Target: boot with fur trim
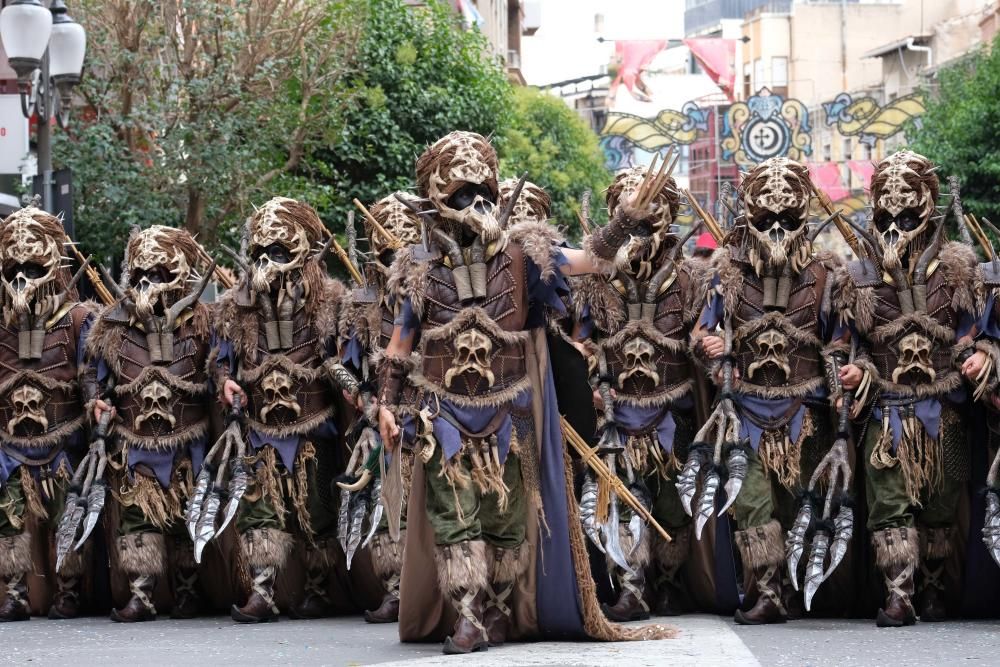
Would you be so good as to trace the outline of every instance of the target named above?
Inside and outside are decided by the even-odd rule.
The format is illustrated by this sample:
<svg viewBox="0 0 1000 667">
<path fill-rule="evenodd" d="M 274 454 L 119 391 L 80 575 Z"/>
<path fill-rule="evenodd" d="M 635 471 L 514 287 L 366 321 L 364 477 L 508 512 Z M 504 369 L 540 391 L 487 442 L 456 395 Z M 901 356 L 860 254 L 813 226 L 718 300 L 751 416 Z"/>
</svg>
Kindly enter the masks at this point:
<svg viewBox="0 0 1000 667">
<path fill-rule="evenodd" d="M 530 549 L 523 543 L 512 549 L 487 545 L 487 555 L 491 564 L 490 580 L 486 589 L 487 596 L 484 615 L 484 622 L 490 646 L 502 646 L 505 642 L 510 629 L 512 613 L 511 598 L 517 578 L 527 569 Z"/>
<path fill-rule="evenodd" d="M 279 613 L 274 597 L 274 585 L 277 572 L 284 564 L 294 542 L 291 534 L 272 528 L 250 529 L 239 536 L 253 577 L 251 594 L 243 608 L 234 604 L 231 609 L 231 616 L 234 621 L 241 623 L 259 623 L 277 620 Z"/>
<path fill-rule="evenodd" d="M 171 619 L 190 619 L 198 616 L 201 608 L 201 599 L 198 589 L 198 566 L 194 559 L 193 545 L 185 536 L 174 539 L 173 560 L 174 560 L 172 577 L 174 586 L 173 590 L 174 604 L 171 613 Z"/>
<path fill-rule="evenodd" d="M 89 562 L 89 554 L 90 544 L 89 540 L 81 551 L 71 550 L 66 555 L 63 562 L 61 571 L 57 573 L 55 579 L 56 589 L 48 613 L 48 618 L 53 620 L 70 619 L 76 618 L 79 614 L 80 602 L 80 589 L 85 568 L 85 563 Z"/>
<path fill-rule="evenodd" d="M 26 580 L 26 575 L 32 568 L 30 549 L 30 534 L 26 533 L 0 538 L 0 577 L 6 585 L 6 596 L 0 608 L 0 622 L 24 621 L 30 619 L 30 613 Z"/>
<path fill-rule="evenodd" d="M 303 596 L 299 603 L 290 610 L 289 615 L 296 619 L 316 619 L 333 615 L 333 606 L 327 592 L 327 585 L 329 574 L 334 565 L 336 554 L 334 550 L 337 546 L 335 540 L 322 540 L 313 545 L 307 546 L 305 557 L 306 567 Z"/>
<path fill-rule="evenodd" d="M 672 532 L 672 541 L 668 542 L 657 536 L 655 540 L 655 557 L 660 569 L 660 576 L 654 613 L 660 616 L 676 616 L 684 613 L 686 609 L 684 602 L 684 589 L 680 581 L 679 571 L 687 558 L 690 546 L 690 525 Z"/>
<path fill-rule="evenodd" d="M 883 576 L 887 591 L 887 596 L 884 608 L 879 610 L 876 623 L 878 627 L 901 627 L 915 624 L 916 616 L 912 602 L 914 591 L 914 576 L 919 560 L 919 538 L 915 528 L 895 527 L 874 531 L 873 536 L 877 565 Z"/>
<path fill-rule="evenodd" d="M 452 635 L 445 640 L 443 650 L 444 654 L 464 654 L 488 649 L 488 636 L 483 621 L 488 572 L 485 543 L 476 539 L 449 545 L 438 545 L 434 551 L 440 590 L 452 603 L 459 614 Z"/>
<path fill-rule="evenodd" d="M 919 605 L 919 617 L 922 622 L 939 622 L 947 620 L 947 612 L 945 607 L 943 575 L 946 561 L 952 552 L 951 528 L 919 528 L 921 550 L 921 581 Z"/>
<path fill-rule="evenodd" d="M 650 531 L 647 525 L 643 531 L 640 543 L 636 545 L 627 524 L 619 523 L 619 538 L 622 550 L 635 573 L 630 574 L 615 565 L 611 559 L 607 559 L 609 570 L 615 573 L 618 586 L 619 597 L 614 605 L 602 604 L 602 610 L 607 618 L 613 621 L 622 622 L 649 619 L 650 608 L 646 601 L 646 577 L 645 570 L 651 561 L 650 546 Z"/>
<path fill-rule="evenodd" d="M 393 623 L 398 621 L 399 609 L 399 591 L 403 546 L 405 542 L 405 529 L 400 532 L 399 542 L 393 542 L 387 530 L 376 533 L 371 544 L 371 551 L 373 567 L 376 575 L 381 579 L 385 594 L 377 609 L 365 611 L 364 618 L 367 623 Z"/>
<path fill-rule="evenodd" d="M 735 540 L 740 549 L 745 566 L 752 570 L 755 576 L 758 595 L 755 605 L 748 611 L 736 610 L 734 621 L 742 625 L 757 625 L 787 622 L 787 614 L 783 601 L 783 588 L 781 571 L 785 556 L 783 539 L 780 524 L 775 520 L 763 525 L 735 532 Z"/>
<path fill-rule="evenodd" d="M 162 575 L 165 569 L 165 544 L 162 534 L 150 532 L 129 534 L 118 538 L 119 563 L 123 570 L 128 575 L 131 598 L 123 609 L 112 610 L 111 617 L 113 621 L 126 623 L 156 620 L 156 611 L 152 597 L 157 578 Z"/>
</svg>

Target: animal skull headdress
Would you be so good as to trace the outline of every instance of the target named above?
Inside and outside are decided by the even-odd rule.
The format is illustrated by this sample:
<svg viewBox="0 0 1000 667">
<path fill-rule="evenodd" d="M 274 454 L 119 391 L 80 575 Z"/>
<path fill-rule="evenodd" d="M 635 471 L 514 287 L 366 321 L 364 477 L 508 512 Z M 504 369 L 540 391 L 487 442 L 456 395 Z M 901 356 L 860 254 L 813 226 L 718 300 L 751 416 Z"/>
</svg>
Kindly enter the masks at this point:
<svg viewBox="0 0 1000 667">
<path fill-rule="evenodd" d="M 797 272 L 807 262 L 810 252 L 807 231 L 807 225 L 812 187 L 807 168 L 798 162 L 785 158 L 771 158 L 755 166 L 744 178 L 740 190 L 746 213 L 750 260 L 759 274 L 765 262 L 773 268 L 783 268 L 788 260 L 792 261 L 792 270 Z"/>
<path fill-rule="evenodd" d="M 68 241 L 63 227 L 59 219 L 40 209 L 29 206 L 16 211 L 4 220 L 0 229 L 0 263 L 2 267 L 2 282 L 4 290 L 4 310 L 7 317 L 28 313 L 33 303 L 53 295 L 69 283 L 68 270 L 62 267 L 64 244 Z"/>
<path fill-rule="evenodd" d="M 298 279 L 313 250 L 321 241 L 323 234 L 323 225 L 316 211 L 308 204 L 289 198 L 275 197 L 258 209 L 248 221 L 246 243 L 246 253 L 249 260 L 250 284 L 254 291 L 261 293 L 269 293 L 273 286 L 282 284 L 290 278 L 294 281 Z"/>
<path fill-rule="evenodd" d="M 932 163 L 924 156 L 908 151 L 899 151 L 878 163 L 871 181 L 871 199 L 873 203 L 873 221 L 878 232 L 875 237 L 880 247 L 883 266 L 890 269 L 901 266 L 902 257 L 908 252 L 919 254 L 929 236 L 931 221 L 939 191 L 939 182 Z"/>
<path fill-rule="evenodd" d="M 143 319 L 153 314 L 158 304 L 165 310 L 193 289 L 189 282 L 195 278 L 194 271 L 199 256 L 197 243 L 187 230 L 157 225 L 143 230 L 135 230 L 131 233 L 126 248 L 122 282 L 126 295 L 135 305 L 136 314 Z"/>
<path fill-rule="evenodd" d="M 433 143 L 417 160 L 416 171 L 418 186 L 422 196 L 427 197 L 442 219 L 468 227 L 485 241 L 490 242 L 499 238 L 501 233 L 495 210 L 498 193 L 498 163 L 495 150 L 486 138 L 476 133 L 461 131 L 455 131 Z"/>
<path fill-rule="evenodd" d="M 512 210 L 508 225 L 523 222 L 535 222 L 539 223 L 546 222 L 550 216 L 551 199 L 543 189 L 529 181 L 525 181 L 520 194 Z M 499 183 L 499 196 L 498 205 L 501 210 L 505 209 L 518 183 L 518 179 L 507 179 Z"/>
<path fill-rule="evenodd" d="M 397 195 L 407 197 L 406 193 L 396 193 L 380 200 L 371 207 L 370 212 L 373 218 L 391 235 L 404 246 L 414 245 L 421 242 L 420 222 L 415 214 L 405 205 L 397 199 Z M 371 243 L 371 249 L 376 260 L 386 267 L 392 261 L 385 262 L 388 257 L 385 253 L 392 251 L 389 240 L 376 230 L 368 220 L 364 218 L 365 229 Z"/>
<path fill-rule="evenodd" d="M 673 177 L 668 177 L 661 191 L 655 195 L 650 205 L 651 213 L 646 220 L 649 230 L 649 236 L 633 237 L 620 248 L 615 262 L 620 271 L 633 259 L 649 260 L 657 256 L 661 248 L 676 242 L 676 238 L 671 234 L 670 229 L 679 209 L 679 195 L 676 183 Z M 609 216 L 614 216 L 616 211 L 641 185 L 648 169 L 643 166 L 636 166 L 619 171 L 606 193 L 606 200 Z"/>
</svg>

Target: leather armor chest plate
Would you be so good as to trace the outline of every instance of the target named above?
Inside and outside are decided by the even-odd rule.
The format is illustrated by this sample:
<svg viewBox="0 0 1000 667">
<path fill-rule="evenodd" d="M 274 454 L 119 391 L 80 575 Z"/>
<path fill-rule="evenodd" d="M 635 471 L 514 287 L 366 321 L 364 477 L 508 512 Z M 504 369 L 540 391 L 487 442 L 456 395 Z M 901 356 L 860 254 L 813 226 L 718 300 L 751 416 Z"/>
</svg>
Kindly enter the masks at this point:
<svg viewBox="0 0 1000 667">
<path fill-rule="evenodd" d="M 881 378 L 899 385 L 918 385 L 941 379 L 955 370 L 952 366 L 951 353 L 959 317 L 951 305 L 954 290 L 946 284 L 943 271 L 936 271 L 927 279 L 927 313 L 903 318 L 895 286 L 883 282 L 872 289 L 875 301 L 872 332 L 864 332 L 870 341 L 870 355 Z"/>
<path fill-rule="evenodd" d="M 440 261 L 431 265 L 425 296 L 425 323 L 421 338 L 422 378 L 435 392 L 459 401 L 496 398 L 498 394 L 510 395 L 527 386 L 526 351 L 527 332 L 523 331 L 527 319 L 528 303 L 525 259 L 520 246 L 512 243 L 486 261 L 486 296 L 468 304 L 460 304 L 451 269 Z"/>
<path fill-rule="evenodd" d="M 268 351 L 263 318 L 258 318 L 258 335 L 255 349 L 239 361 L 239 378 L 244 387 L 249 387 L 247 413 L 255 428 L 263 432 L 280 433 L 306 433 L 325 417 L 332 414 L 333 405 L 329 388 L 325 381 L 321 367 L 323 360 L 317 352 L 320 344 L 319 336 L 304 309 L 300 308 L 293 317 L 292 326 L 293 331 L 292 348 L 285 350 Z"/>
<path fill-rule="evenodd" d="M 116 395 L 115 404 L 121 421 L 116 425 L 116 432 L 134 446 L 152 449 L 174 448 L 206 433 L 209 414 L 209 389 L 206 367 L 209 344 L 207 337 L 195 335 L 194 327 L 187 321 L 174 331 L 173 361 L 153 363 L 144 332 L 124 321 L 119 323 L 105 322 L 105 325 L 118 326 L 122 329 L 121 346 L 118 356 L 121 371 L 116 380 L 114 391 Z"/>
<path fill-rule="evenodd" d="M 750 270 L 743 270 L 743 288 L 740 293 L 738 305 L 732 319 L 734 338 L 734 354 L 740 377 L 738 383 L 746 391 L 754 386 L 770 388 L 793 388 L 823 377 L 820 355 L 823 345 L 820 319 L 827 272 L 821 263 L 813 261 L 792 279 L 787 306 L 783 312 L 765 308 L 762 280 Z"/>
<path fill-rule="evenodd" d="M 599 344 L 604 352 L 608 370 L 620 399 L 650 403 L 688 383 L 691 378 L 691 366 L 686 352 L 689 327 L 685 324 L 683 296 L 689 276 L 682 271 L 657 297 L 654 310 L 647 319 L 642 316 L 641 309 L 634 304 L 629 308 L 628 300 L 614 284 L 610 286 L 621 299 L 621 307 L 625 313 L 640 314 L 639 319 L 631 319 L 616 333 L 602 332 L 602 338 Z M 640 285 L 639 293 L 643 292 L 645 285 Z"/>
<path fill-rule="evenodd" d="M 46 331 L 41 359 L 25 360 L 18 359 L 18 330 L 0 325 L 0 365 L 3 371 L 0 399 L 0 425 L 7 439 L 31 446 L 31 440 L 79 426 L 84 415 L 77 377 L 77 337 L 72 310 Z"/>
</svg>

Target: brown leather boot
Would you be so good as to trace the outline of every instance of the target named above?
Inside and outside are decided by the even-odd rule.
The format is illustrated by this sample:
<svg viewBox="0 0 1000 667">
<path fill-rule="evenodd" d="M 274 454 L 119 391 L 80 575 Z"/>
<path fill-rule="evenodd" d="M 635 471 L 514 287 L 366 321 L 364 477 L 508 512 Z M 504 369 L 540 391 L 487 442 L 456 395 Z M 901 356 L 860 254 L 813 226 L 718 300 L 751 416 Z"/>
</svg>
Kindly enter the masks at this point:
<svg viewBox="0 0 1000 667">
<path fill-rule="evenodd" d="M 386 592 L 378 608 L 374 610 L 365 610 L 364 617 L 366 622 L 375 624 L 386 623 L 394 623 L 398 621 L 399 609 L 399 585 L 400 579 L 398 574 L 394 574 L 389 578 L 383 581 L 383 586 Z"/>
<path fill-rule="evenodd" d="M 744 565 L 752 570 L 756 580 L 757 599 L 751 610 L 737 610 L 734 617 L 735 622 L 742 625 L 756 625 L 787 622 L 787 612 L 783 600 L 782 574 L 784 559 L 784 543 L 780 525 L 775 519 L 766 524 L 735 532 L 735 540 L 740 549 Z"/>
<path fill-rule="evenodd" d="M 76 618 L 79 614 L 80 598 L 80 576 L 56 575 L 56 591 L 47 615 L 49 619 L 55 620 Z"/>
<path fill-rule="evenodd" d="M 289 616 L 295 619 L 306 620 L 323 618 L 332 615 L 333 607 L 326 590 L 327 578 L 327 570 L 310 569 L 306 571 L 304 586 L 304 593 L 300 602 L 289 610 Z"/>
<path fill-rule="evenodd" d="M 198 616 L 201 608 L 201 600 L 198 590 L 198 568 L 187 568 L 175 566 L 173 577 L 174 585 L 174 604 L 170 614 L 172 619 L 190 619 Z"/>
<path fill-rule="evenodd" d="M 443 654 L 464 654 L 487 650 L 489 645 L 487 632 L 483 623 L 485 591 L 481 590 L 460 590 L 456 592 L 461 596 L 452 600 L 459 614 L 452 635 L 445 640 Z"/>
<path fill-rule="evenodd" d="M 641 567 L 637 567 L 636 575 L 630 575 L 620 568 L 616 568 L 616 575 L 619 591 L 619 597 L 614 605 L 602 604 L 602 610 L 608 619 L 618 622 L 624 622 L 649 619 L 650 609 L 645 600 L 646 580 L 645 573 Z"/>
<path fill-rule="evenodd" d="M 278 621 L 279 610 L 274 601 L 274 585 L 276 573 L 276 568 L 272 566 L 262 567 L 255 567 L 251 566 L 251 573 L 253 577 L 251 594 L 247 602 L 242 608 L 234 604 L 231 609 L 231 617 L 235 622 L 248 624 Z"/>
<path fill-rule="evenodd" d="M 156 619 L 156 610 L 152 600 L 153 591 L 156 581 L 156 577 L 151 575 L 133 575 L 130 580 L 129 585 L 132 595 L 124 608 L 112 610 L 110 618 L 115 622 L 126 623 L 151 621 Z"/>
<path fill-rule="evenodd" d="M 489 646 L 498 647 L 505 643 L 511 624 L 512 609 L 508 604 L 514 588 L 514 581 L 491 584 L 487 587 L 487 596 L 486 609 L 484 613 L 484 624 L 487 634 Z"/>
<path fill-rule="evenodd" d="M 758 594 L 756 602 L 749 611 L 737 610 L 734 619 L 736 623 L 743 625 L 753 625 L 786 623 L 788 616 L 782 600 L 783 590 L 779 565 L 771 565 L 761 569 L 755 569 L 756 583 Z"/>
<path fill-rule="evenodd" d="M 782 574 L 782 602 L 786 610 L 788 620 L 797 620 L 805 617 L 804 598 L 804 594 L 801 588 L 797 592 L 792 586 L 786 570 Z"/>
<path fill-rule="evenodd" d="M 22 572 L 5 578 L 6 590 L 6 597 L 0 608 L 0 622 L 7 622 L 26 621 L 30 619 L 30 612 L 28 604 L 28 593 L 25 581 L 25 573 Z"/>
<path fill-rule="evenodd" d="M 877 564 L 883 575 L 887 591 L 886 605 L 879 610 L 876 621 L 877 627 L 900 627 L 916 624 L 916 615 L 911 601 L 915 591 L 914 574 L 918 559 L 918 538 L 916 529 L 903 527 L 881 529 L 873 533 Z"/>
</svg>

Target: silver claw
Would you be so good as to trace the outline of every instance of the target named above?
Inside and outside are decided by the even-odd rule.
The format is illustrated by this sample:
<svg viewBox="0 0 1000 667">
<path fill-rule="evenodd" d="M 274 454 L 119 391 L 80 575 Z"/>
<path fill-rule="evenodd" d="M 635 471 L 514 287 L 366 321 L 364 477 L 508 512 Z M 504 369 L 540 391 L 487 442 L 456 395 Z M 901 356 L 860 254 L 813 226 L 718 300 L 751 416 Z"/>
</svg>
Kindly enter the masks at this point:
<svg viewBox="0 0 1000 667">
<path fill-rule="evenodd" d="M 1000 566 L 1000 497 L 997 492 L 993 490 L 989 490 L 986 495 L 986 517 L 983 529 L 983 541 L 994 561 Z"/>
<path fill-rule="evenodd" d="M 798 577 L 798 566 L 804 550 L 805 540 L 805 535 L 811 521 L 812 509 L 812 503 L 807 500 L 803 502 L 791 529 L 787 534 L 786 543 L 786 560 L 789 577 L 794 590 L 799 591 Z"/>
<path fill-rule="evenodd" d="M 585 533 L 594 545 L 603 553 L 605 553 L 604 545 L 601 540 L 596 520 L 596 506 L 598 494 L 598 484 L 588 472 L 585 478 L 581 492 L 580 508 L 581 522 Z"/>
<path fill-rule="evenodd" d="M 683 508 L 689 516 L 693 516 L 692 509 L 692 504 L 697 488 L 697 480 L 702 464 L 702 458 L 700 454 L 692 451 L 689 455 L 685 464 L 677 478 L 676 482 L 676 486 L 681 502 Z"/>
<path fill-rule="evenodd" d="M 247 489 L 249 484 L 249 476 L 241 457 L 234 457 L 230 463 L 230 479 L 228 489 L 228 499 L 223 520 L 215 533 L 220 535 L 233 519 L 238 511 L 239 504 Z"/>
<path fill-rule="evenodd" d="M 617 498 L 612 492 L 608 521 L 601 527 L 605 537 L 604 541 L 606 553 L 616 564 L 631 575 L 635 574 L 634 570 L 629 564 L 622 550 L 619 531 L 620 516 Z"/>
<path fill-rule="evenodd" d="M 380 522 L 383 515 L 384 509 L 381 499 L 381 495 L 382 479 L 379 477 L 374 480 L 372 491 L 372 503 L 373 507 L 369 521 L 370 525 L 369 530 L 361 546 L 363 550 L 372 540 L 378 528 Z"/>
<path fill-rule="evenodd" d="M 829 548 L 829 536 L 826 532 L 818 531 L 814 536 L 805 575 L 804 590 L 804 603 L 806 611 L 810 611 L 813 597 L 824 579 L 824 564 Z"/>
<path fill-rule="evenodd" d="M 85 500 L 80 498 L 79 492 L 71 490 L 67 495 L 63 514 L 56 531 L 56 552 L 57 556 L 56 571 L 59 572 L 65 556 L 73 549 L 73 542 L 85 512 L 86 508 Z"/>
<path fill-rule="evenodd" d="M 715 504 L 715 500 L 720 483 L 719 473 L 713 469 L 706 476 L 702 491 L 698 502 L 695 526 L 695 533 L 697 541 L 701 539 L 703 528 L 714 513 Z"/>
<path fill-rule="evenodd" d="M 722 516 L 734 502 L 740 491 L 748 469 L 748 458 L 746 453 L 742 447 L 735 447 L 730 450 L 727 462 L 727 468 L 729 476 L 724 487 L 726 494 L 726 502 L 718 512 L 717 516 Z"/>
<path fill-rule="evenodd" d="M 338 513 L 338 525 L 337 532 L 338 540 L 345 555 L 347 551 L 348 534 L 350 526 L 350 508 L 351 492 L 345 489 L 340 489 L 340 495 Z"/>
<path fill-rule="evenodd" d="M 188 502 L 186 517 L 186 525 L 191 539 L 193 543 L 197 536 L 197 526 L 207 492 L 211 483 L 211 474 L 207 466 L 203 465 L 197 477 L 192 495 Z"/>
<path fill-rule="evenodd" d="M 350 570 L 354 555 L 361 542 L 361 534 L 364 519 L 367 513 L 367 498 L 363 497 L 356 499 L 355 505 L 351 510 L 351 520 L 349 534 L 347 542 L 346 561 L 347 570 Z"/>
<path fill-rule="evenodd" d="M 74 548 L 74 549 L 79 550 L 93 531 L 97 524 L 101 513 L 105 505 L 107 487 L 103 480 L 95 480 L 92 485 L 87 495 L 86 504 L 86 517 L 83 531 Z"/>
<path fill-rule="evenodd" d="M 830 563 L 823 576 L 824 581 L 830 576 L 846 555 L 853 532 L 854 518 L 852 507 L 842 505 L 834 521 L 835 530 L 833 540 L 830 547 Z"/>
<path fill-rule="evenodd" d="M 196 563 L 200 564 L 203 551 L 208 542 L 216 535 L 215 522 L 221 503 L 220 494 L 220 489 L 213 488 L 207 495 L 204 502 L 203 511 L 199 518 L 196 530 L 196 536 L 194 544 L 194 554 Z"/>
</svg>

